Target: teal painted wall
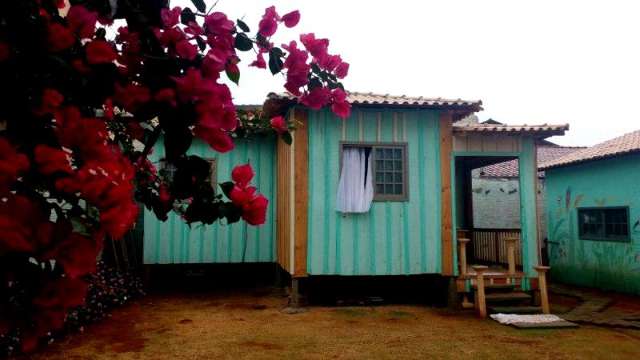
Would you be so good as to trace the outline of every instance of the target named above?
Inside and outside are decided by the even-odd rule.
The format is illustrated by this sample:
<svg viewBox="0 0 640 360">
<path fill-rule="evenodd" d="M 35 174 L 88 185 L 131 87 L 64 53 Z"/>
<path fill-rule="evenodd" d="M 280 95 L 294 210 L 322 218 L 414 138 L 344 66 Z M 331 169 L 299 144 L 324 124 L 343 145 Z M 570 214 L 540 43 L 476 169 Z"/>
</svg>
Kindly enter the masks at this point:
<svg viewBox="0 0 640 360">
<path fill-rule="evenodd" d="M 308 273 L 312 275 L 389 275 L 439 273 L 441 268 L 441 232 L 439 143 L 438 139 L 439 113 L 435 111 L 428 111 L 354 108 L 351 117 L 344 121 L 337 118 L 327 111 L 311 111 L 309 116 L 309 206 L 308 245 Z M 340 170 L 340 141 L 355 142 L 408 142 L 408 182 L 409 200 L 405 202 L 374 202 L 369 213 L 344 215 L 334 210 Z"/>
<path fill-rule="evenodd" d="M 548 222 L 549 252 L 551 267 L 551 277 L 556 281 L 611 290 L 640 294 L 640 224 L 640 185 L 637 180 L 640 176 L 640 155 L 630 155 L 622 157 L 597 161 L 546 171 L 546 194 Z M 624 243 L 583 240 L 578 239 L 577 207 L 597 207 L 599 206 L 629 206 L 629 214 L 631 242 Z"/>
<path fill-rule="evenodd" d="M 144 264 L 210 263 L 267 262 L 275 262 L 275 198 L 276 186 L 275 139 L 262 138 L 251 141 L 241 140 L 236 142 L 236 148 L 229 153 L 221 154 L 214 151 L 206 144 L 200 141 L 194 142 L 188 153 L 198 155 L 204 158 L 216 158 L 218 182 L 228 181 L 233 167 L 239 164 L 250 162 L 254 168 L 256 175 L 253 182 L 261 193 L 270 199 L 266 224 L 259 226 L 251 226 L 241 221 L 230 225 L 219 223 L 209 225 L 193 224 L 190 228 L 177 215 L 170 213 L 168 221 L 160 222 L 151 211 L 144 209 Z M 164 155 L 164 147 L 156 146 L 150 160 L 157 166 Z"/>
</svg>

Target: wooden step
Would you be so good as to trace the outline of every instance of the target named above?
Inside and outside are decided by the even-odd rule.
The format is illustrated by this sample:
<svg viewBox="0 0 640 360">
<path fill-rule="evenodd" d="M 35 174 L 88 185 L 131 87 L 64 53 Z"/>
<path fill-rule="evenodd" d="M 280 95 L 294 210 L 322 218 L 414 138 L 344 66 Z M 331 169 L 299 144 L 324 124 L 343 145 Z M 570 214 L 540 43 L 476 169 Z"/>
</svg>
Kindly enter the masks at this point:
<svg viewBox="0 0 640 360">
<path fill-rule="evenodd" d="M 485 289 L 490 290 L 514 290 L 516 286 L 516 284 L 498 283 L 491 284 L 487 283 L 485 283 Z M 473 282 L 472 286 L 475 290 L 477 288 L 477 284 Z"/>
<path fill-rule="evenodd" d="M 514 314 L 541 314 L 542 312 L 541 307 L 533 306 L 494 306 L 489 308 L 489 312 L 493 313 Z"/>
<path fill-rule="evenodd" d="M 486 302 L 495 302 L 512 301 L 529 300 L 532 298 L 529 294 L 522 292 L 517 292 L 503 293 L 498 292 L 494 293 L 490 293 L 485 295 Z"/>
</svg>

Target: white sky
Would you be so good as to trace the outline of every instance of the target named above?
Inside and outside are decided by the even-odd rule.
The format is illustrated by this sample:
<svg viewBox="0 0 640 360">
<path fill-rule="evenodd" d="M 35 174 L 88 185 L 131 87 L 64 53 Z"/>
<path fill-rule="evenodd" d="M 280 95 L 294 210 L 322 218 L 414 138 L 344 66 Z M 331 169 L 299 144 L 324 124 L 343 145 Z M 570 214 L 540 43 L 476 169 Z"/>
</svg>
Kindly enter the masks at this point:
<svg viewBox="0 0 640 360">
<path fill-rule="evenodd" d="M 331 0 L 313 1 L 259 0 L 245 1 L 219 0 L 217 8 L 235 19 L 242 16 L 254 32 L 265 7 L 274 4 L 281 15 L 297 8 L 301 13 L 301 23 L 291 31 L 279 31 L 274 38 L 277 44 L 294 39 L 300 33 L 315 32 L 316 36 L 330 38 L 330 52 L 339 54 L 352 66 L 344 83 L 347 90 L 483 100 L 485 110 L 478 114 L 481 120 L 490 118 L 512 124 L 569 123 L 571 127 L 566 136 L 550 139 L 564 145 L 591 145 L 639 128 L 634 104 L 638 102 L 638 86 L 640 82 L 640 20 L 640 1 L 516 1 L 478 0 L 417 1 L 404 0 L 382 1 Z M 283 80 L 265 71 L 241 66 L 240 86 L 230 85 L 237 104 L 261 103 L 268 92 L 282 90 Z M 172 5 L 190 4 L 190 0 L 172 0 Z M 246 66 L 252 59 L 251 55 L 244 60 Z"/>
</svg>

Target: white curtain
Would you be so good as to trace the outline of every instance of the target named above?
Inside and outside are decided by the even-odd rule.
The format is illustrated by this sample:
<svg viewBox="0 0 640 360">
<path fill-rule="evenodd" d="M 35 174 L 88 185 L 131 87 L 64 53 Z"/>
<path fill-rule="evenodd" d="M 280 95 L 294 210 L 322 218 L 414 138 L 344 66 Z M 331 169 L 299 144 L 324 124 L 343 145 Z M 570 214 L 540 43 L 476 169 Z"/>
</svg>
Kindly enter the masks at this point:
<svg viewBox="0 0 640 360">
<path fill-rule="evenodd" d="M 372 164 L 371 155 L 367 156 L 365 148 L 347 147 L 343 149 L 342 169 L 339 181 L 336 205 L 336 210 L 345 213 L 365 213 L 369 211 L 373 198 Z"/>
</svg>

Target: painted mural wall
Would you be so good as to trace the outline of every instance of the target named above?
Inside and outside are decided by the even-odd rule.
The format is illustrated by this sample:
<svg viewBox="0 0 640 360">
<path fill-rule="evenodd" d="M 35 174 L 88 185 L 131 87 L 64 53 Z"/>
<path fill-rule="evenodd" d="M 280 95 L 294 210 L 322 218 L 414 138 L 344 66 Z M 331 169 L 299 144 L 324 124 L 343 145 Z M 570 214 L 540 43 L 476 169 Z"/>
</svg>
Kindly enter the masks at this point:
<svg viewBox="0 0 640 360">
<path fill-rule="evenodd" d="M 439 146 L 439 114 L 435 111 L 429 111 L 355 108 L 350 119 L 343 121 L 326 111 L 311 111 L 309 117 L 309 182 L 308 273 L 312 275 L 388 275 L 438 273 L 441 268 L 440 185 Z M 361 214 L 342 214 L 335 210 L 337 188 L 340 174 L 340 142 L 406 142 L 408 155 L 408 188 L 409 200 L 401 202 L 374 202 L 369 213 Z"/>
<path fill-rule="evenodd" d="M 143 260 L 145 264 L 210 263 L 275 262 L 275 192 L 276 188 L 275 155 L 275 139 L 264 138 L 251 141 L 237 141 L 235 149 L 228 153 L 221 154 L 214 151 L 206 144 L 199 141 L 195 142 L 188 152 L 209 159 L 215 159 L 217 172 L 216 177 L 218 182 L 228 181 L 233 167 L 242 163 L 250 162 L 256 173 L 253 183 L 270 200 L 266 223 L 261 226 L 250 226 L 241 221 L 230 225 L 215 223 L 210 225 L 193 224 L 189 227 L 176 215 L 171 212 L 167 221 L 161 223 L 150 210 L 144 210 L 144 237 Z M 164 155 L 163 146 L 155 147 L 150 159 L 158 167 Z"/>
<path fill-rule="evenodd" d="M 546 174 L 547 190 L 547 206 L 549 246 L 552 278 L 557 281 L 580 285 L 640 294 L 640 182 L 640 155 L 627 156 L 592 162 L 562 168 L 547 170 Z M 605 206 L 629 206 L 630 242 L 614 242 L 582 240 L 578 237 L 577 207 L 603 207 Z"/>
</svg>

